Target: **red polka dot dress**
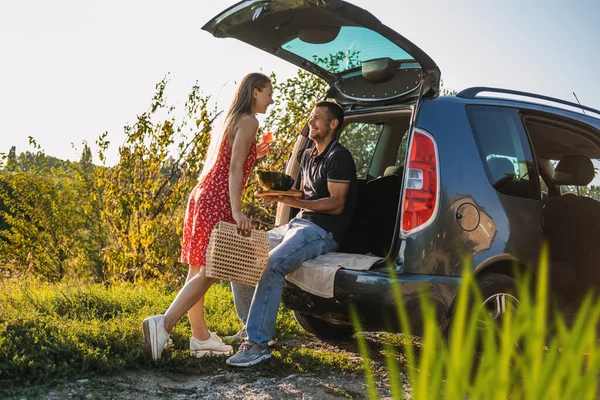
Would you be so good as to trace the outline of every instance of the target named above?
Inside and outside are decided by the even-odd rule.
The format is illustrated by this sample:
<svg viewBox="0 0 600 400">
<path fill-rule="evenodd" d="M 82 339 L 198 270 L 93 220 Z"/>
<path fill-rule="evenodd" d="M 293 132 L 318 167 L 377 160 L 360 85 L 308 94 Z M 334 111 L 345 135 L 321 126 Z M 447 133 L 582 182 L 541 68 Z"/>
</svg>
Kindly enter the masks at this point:
<svg viewBox="0 0 600 400">
<path fill-rule="evenodd" d="M 184 223 L 183 238 L 181 261 L 188 264 L 205 266 L 206 254 L 211 232 L 218 222 L 223 221 L 234 223 L 229 196 L 229 171 L 232 151 L 225 138 L 221 145 L 217 159 L 214 166 L 201 182 L 193 189 L 189 197 Z M 243 166 L 242 191 L 245 186 L 256 159 L 256 147 L 253 143 Z"/>
</svg>

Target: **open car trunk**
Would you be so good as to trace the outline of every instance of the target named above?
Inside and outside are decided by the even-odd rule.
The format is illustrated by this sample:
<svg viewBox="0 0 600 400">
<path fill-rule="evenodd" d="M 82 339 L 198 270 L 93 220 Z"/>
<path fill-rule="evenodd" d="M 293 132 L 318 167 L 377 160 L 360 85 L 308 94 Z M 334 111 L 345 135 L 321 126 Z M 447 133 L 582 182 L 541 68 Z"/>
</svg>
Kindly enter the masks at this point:
<svg viewBox="0 0 600 400">
<path fill-rule="evenodd" d="M 392 111 L 373 112 L 366 115 L 350 115 L 345 118 L 345 124 L 338 140 L 353 154 L 357 168 L 357 199 L 353 219 L 342 241 L 339 245 L 338 252 L 361 254 L 369 254 L 385 258 L 390 251 L 395 230 L 399 204 L 401 196 L 409 126 L 412 113 L 411 107 Z M 285 173 L 297 178 L 300 170 L 297 160 L 302 151 L 310 145 L 310 140 L 300 135 Z M 280 204 L 277 212 L 276 225 L 281 225 L 289 221 L 299 211 Z"/>
<path fill-rule="evenodd" d="M 422 93 L 426 96 L 437 96 L 440 88 L 440 70 L 429 56 L 406 38 L 383 24 L 369 12 L 345 1 L 285 0 L 272 1 L 258 0 L 246 0 L 233 5 L 205 24 L 203 29 L 217 37 L 238 39 L 287 61 L 318 76 L 327 82 L 332 87 L 328 95 L 342 105 L 367 106 L 389 104 L 404 104 L 413 101 Z"/>
</svg>

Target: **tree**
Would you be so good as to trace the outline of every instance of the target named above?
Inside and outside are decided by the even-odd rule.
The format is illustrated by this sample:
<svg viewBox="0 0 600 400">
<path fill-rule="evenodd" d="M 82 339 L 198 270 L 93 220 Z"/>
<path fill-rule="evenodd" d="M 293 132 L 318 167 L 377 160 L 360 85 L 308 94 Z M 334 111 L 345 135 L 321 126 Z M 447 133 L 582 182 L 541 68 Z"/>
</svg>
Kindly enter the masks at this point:
<svg viewBox="0 0 600 400">
<path fill-rule="evenodd" d="M 108 276 L 108 269 L 103 256 L 103 250 L 108 244 L 109 225 L 102 219 L 102 203 L 99 196 L 95 193 L 97 186 L 96 178 L 99 173 L 98 169 L 103 167 L 98 167 L 93 164 L 92 151 L 87 143 L 83 141 L 83 147 L 79 162 L 73 164 L 72 169 L 74 178 L 78 188 L 78 197 L 77 202 L 82 220 L 82 225 L 79 231 L 79 237 L 81 249 L 81 256 L 72 264 L 78 275 L 92 275 L 96 281 L 104 282 Z"/>
<path fill-rule="evenodd" d="M 5 162 L 5 169 L 8 171 L 12 171 L 16 169 L 18 164 L 18 162 L 16 152 L 16 146 L 12 146 L 10 149 Z"/>
<path fill-rule="evenodd" d="M 69 272 L 71 262 L 80 250 L 78 232 L 82 222 L 76 200 L 80 197 L 77 185 L 69 171 L 63 168 L 51 167 L 44 153 L 37 147 L 38 152 L 30 160 L 24 159 L 11 171 L 3 171 L 0 175 L 0 185 L 4 190 L 0 191 L 0 201 L 3 205 L 0 216 L 8 228 L 0 231 L 0 268 L 11 271 L 36 273 L 50 280 L 60 280 Z M 37 146 L 32 139 L 32 145 Z"/>
<path fill-rule="evenodd" d="M 215 118 L 215 113 L 210 111 L 207 106 L 210 97 L 202 96 L 197 83 L 192 89 L 185 106 L 185 113 L 180 122 L 175 116 L 174 108 L 166 105 L 164 93 L 168 81 L 164 78 L 157 86 L 150 108 L 137 117 L 135 124 L 125 127 L 126 141 L 119 149 L 119 161 L 115 166 L 96 169 L 95 187 L 91 191 L 93 200 L 100 202 L 101 218 L 109 227 L 108 243 L 103 255 L 111 278 L 135 279 L 166 276 L 177 269 L 183 220 L 187 196 L 196 183 L 210 139 L 211 126 Z M 104 133 L 98 140 L 100 160 L 104 161 L 109 144 Z M 162 120 L 156 121 L 160 114 L 166 115 Z"/>
<path fill-rule="evenodd" d="M 584 186 L 580 188 L 580 195 L 593 198 L 599 201 L 600 201 L 600 186 L 590 185 L 586 186 Z"/>
</svg>

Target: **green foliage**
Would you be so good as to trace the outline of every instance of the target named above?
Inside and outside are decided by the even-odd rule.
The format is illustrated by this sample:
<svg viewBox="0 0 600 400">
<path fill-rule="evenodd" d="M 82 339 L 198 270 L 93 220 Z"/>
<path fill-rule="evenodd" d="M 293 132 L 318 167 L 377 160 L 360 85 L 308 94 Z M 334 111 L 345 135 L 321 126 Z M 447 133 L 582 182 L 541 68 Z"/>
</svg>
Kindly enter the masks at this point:
<svg viewBox="0 0 600 400">
<path fill-rule="evenodd" d="M 383 129 L 383 125 L 379 125 L 370 123 L 351 123 L 345 127 L 344 134 L 340 139 L 340 143 L 352 153 L 356 166 L 358 179 L 363 179 L 367 178 L 370 165 L 378 141 Z"/>
<path fill-rule="evenodd" d="M 164 96 L 167 80 L 159 82 L 150 109 L 138 116 L 136 123 L 125 128 L 126 140 L 119 148 L 119 163 L 112 167 L 98 169 L 92 196 L 100 205 L 102 219 L 109 227 L 109 239 L 103 253 L 111 278 L 132 279 L 162 277 L 180 273 L 177 262 L 179 253 L 186 199 L 191 189 L 195 186 L 210 139 L 211 125 L 216 115 L 207 108 L 209 97 L 202 96 L 199 86 L 194 86 L 185 105 L 184 115 L 179 119 L 175 116 L 174 107 L 168 107 Z M 100 159 L 104 161 L 108 143 L 103 135 L 98 141 Z"/>
<path fill-rule="evenodd" d="M 78 236 L 81 251 L 78 259 L 76 263 L 78 266 L 78 276 L 83 276 L 90 275 L 97 281 L 104 281 L 107 279 L 109 272 L 103 256 L 103 250 L 108 244 L 108 234 L 109 228 L 107 223 L 101 218 L 101 202 L 99 196 L 94 195 L 97 188 L 97 176 L 99 167 L 95 166 L 92 161 L 92 153 L 88 144 L 84 142 L 81 156 L 79 162 L 75 166 L 73 170 L 75 179 L 79 189 L 79 194 L 86 193 L 81 198 L 80 207 L 79 211 L 83 220 L 83 229 L 79 231 Z"/>
<path fill-rule="evenodd" d="M 125 128 L 126 139 L 119 149 L 119 161 L 115 166 L 93 165 L 91 148 L 84 142 L 80 160 L 76 162 L 62 161 L 44 154 L 33 138 L 29 139 L 35 151 L 18 154 L 13 146 L 2 158 L 0 173 L 0 269 L 9 276 L 37 275 L 49 280 L 59 280 L 69 275 L 91 278 L 96 281 L 133 280 L 158 278 L 181 283 L 183 275 L 179 258 L 182 229 L 187 197 L 196 183 L 210 139 L 212 124 L 218 112 L 209 106 L 210 97 L 202 95 L 198 86 L 194 86 L 182 110 L 169 106 L 164 96 L 168 83 L 166 78 L 157 84 L 156 91 L 148 110 L 137 116 L 135 123 Z M 258 169 L 268 169 L 269 165 L 282 172 L 301 129 L 306 123 L 310 110 L 326 90 L 325 82 L 304 71 L 298 71 L 297 76 L 280 83 L 272 73 L 275 95 L 275 102 L 261 132 L 272 131 L 275 137 L 270 153 L 259 162 Z M 275 203 L 253 197 L 259 185 L 253 175 L 243 196 L 244 210 L 261 230 L 274 225 Z M 105 132 L 97 139 L 98 157 L 103 164 L 110 145 Z"/>
<path fill-rule="evenodd" d="M 34 162 L 24 157 L 25 161 L 12 165 L 12 171 L 0 171 L 0 204 L 0 216 L 8 229 L 0 230 L 0 252 L 1 268 L 5 271 L 25 269 L 51 280 L 59 280 L 73 270 L 72 261 L 81 254 L 79 233 L 83 228 L 83 219 L 79 210 L 83 201 L 80 195 L 81 191 L 70 170 L 50 159 L 39 148 Z"/>
<path fill-rule="evenodd" d="M 106 372 L 139 362 L 142 358 L 139 348 L 139 333 L 132 327 L 139 324 L 139 312 L 149 312 L 149 306 L 164 306 L 167 302 L 166 294 L 157 287 L 144 291 L 137 287 L 124 284 L 105 289 L 101 286 L 86 286 L 75 284 L 52 284 L 44 283 L 20 284 L 16 281 L 8 281 L 1 295 L 0 320 L 0 366 L 0 380 L 5 381 L 6 386 L 29 384 L 67 377 L 78 371 L 85 373 L 91 371 Z"/>
<path fill-rule="evenodd" d="M 580 188 L 580 194 L 583 196 L 590 197 L 600 201 L 600 186 L 592 185 L 587 185 L 589 186 L 584 186 Z"/>
<path fill-rule="evenodd" d="M 162 360 L 155 363 L 142 354 L 141 320 L 149 315 L 164 312 L 176 295 L 174 290 L 162 284 L 143 282 L 135 284 L 123 282 L 107 286 L 66 280 L 59 283 L 38 282 L 22 282 L 12 279 L 3 281 L 3 289 L 0 293 L 0 388 L 8 389 L 37 384 L 51 384 L 62 380 L 116 372 L 124 368 L 148 367 L 154 366 L 160 369 L 211 373 L 225 363 L 222 357 L 198 359 L 189 356 L 188 348 L 191 330 L 186 317 L 178 323 L 172 333 L 173 345 L 165 349 Z M 273 361 L 261 367 L 268 374 L 280 376 L 300 371 L 327 371 L 332 368 L 356 372 L 356 367 L 347 356 L 292 345 L 275 350 Z M 242 326 L 237 318 L 229 285 L 218 282 L 205 295 L 205 316 L 210 329 L 226 336 L 237 332 Z M 281 309 L 277 320 L 276 333 L 279 339 L 291 340 L 302 333 L 290 311 Z"/>
<path fill-rule="evenodd" d="M 90 277 L 97 281 L 163 278 L 168 281 L 181 280 L 181 267 L 178 261 L 187 196 L 196 183 L 210 139 L 211 128 L 218 110 L 209 111 L 209 97 L 201 94 L 198 85 L 194 86 L 184 107 L 178 114 L 173 106 L 168 106 L 164 95 L 168 82 L 164 79 L 156 85 L 156 92 L 148 110 L 137 116 L 135 124 L 125 127 L 126 140 L 119 148 L 119 162 L 113 166 L 94 166 L 90 147 L 85 142 L 79 162 L 71 163 L 46 156 L 30 138 L 37 151 L 17 154 L 14 147 L 3 158 L 3 168 L 0 172 L 0 261 L 5 272 L 10 275 L 33 273 L 51 280 L 60 279 L 69 274 Z M 298 70 L 297 75 L 280 83 L 272 73 L 275 102 L 261 132 L 272 131 L 276 135 L 270 152 L 256 168 L 284 171 L 290 154 L 314 104 L 322 99 L 327 87 L 324 81 L 305 71 Z M 253 196 L 259 185 L 253 175 L 243 196 L 244 210 L 260 229 L 274 226 L 275 204 Z M 99 160 L 104 163 L 110 143 L 105 132 L 97 140 Z M 338 54 L 326 62 L 347 62 L 348 55 Z"/>
<path fill-rule="evenodd" d="M 454 305 L 448 340 L 443 337 L 437 325 L 434 306 L 422 297 L 422 317 L 424 322 L 423 349 L 417 349 L 413 342 L 404 343 L 405 366 L 410 384 L 412 399 L 431 399 L 435 398 L 460 399 L 468 398 L 483 399 L 596 399 L 600 369 L 599 344 L 595 333 L 600 319 L 600 303 L 592 302 L 590 295 L 583 303 L 572 326 L 567 326 L 560 316 L 548 321 L 548 259 L 543 255 L 538 270 L 535 289 L 532 296 L 528 277 L 519 280 L 517 294 L 520 304 L 515 311 L 508 307 L 500 325 L 491 321 L 486 311 L 478 308 L 483 301 L 470 268 L 465 268 L 460 289 Z M 401 398 L 401 378 L 396 358 L 389 346 L 386 350 L 386 363 L 394 398 Z M 409 321 L 399 288 L 393 290 L 402 331 L 410 332 Z M 372 388 L 372 373 L 366 369 L 367 387 Z M 354 316 L 355 329 L 360 330 L 360 320 Z M 360 354 L 368 361 L 369 357 L 365 348 Z M 370 398 L 376 397 L 370 389 Z"/>
</svg>

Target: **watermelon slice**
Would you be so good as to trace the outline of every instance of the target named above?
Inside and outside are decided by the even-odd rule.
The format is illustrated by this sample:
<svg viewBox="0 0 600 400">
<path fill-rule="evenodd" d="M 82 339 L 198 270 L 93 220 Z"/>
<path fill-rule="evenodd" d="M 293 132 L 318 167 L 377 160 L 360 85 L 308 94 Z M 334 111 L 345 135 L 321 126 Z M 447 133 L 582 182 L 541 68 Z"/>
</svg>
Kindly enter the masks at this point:
<svg viewBox="0 0 600 400">
<path fill-rule="evenodd" d="M 262 142 L 269 143 L 273 141 L 273 136 L 271 131 L 266 132 L 268 133 L 262 135 L 261 138 L 262 138 Z"/>
</svg>

